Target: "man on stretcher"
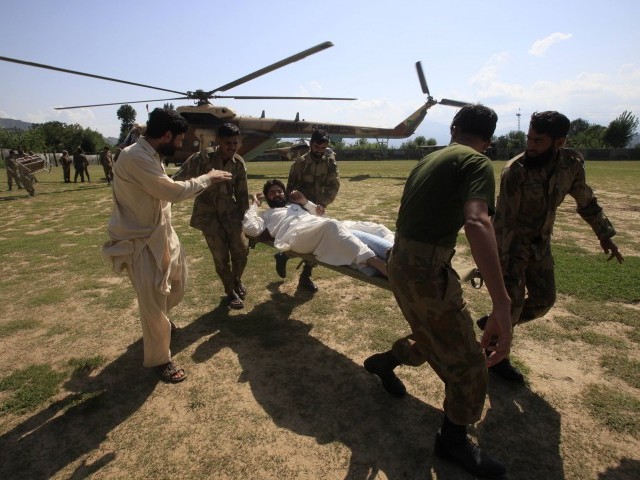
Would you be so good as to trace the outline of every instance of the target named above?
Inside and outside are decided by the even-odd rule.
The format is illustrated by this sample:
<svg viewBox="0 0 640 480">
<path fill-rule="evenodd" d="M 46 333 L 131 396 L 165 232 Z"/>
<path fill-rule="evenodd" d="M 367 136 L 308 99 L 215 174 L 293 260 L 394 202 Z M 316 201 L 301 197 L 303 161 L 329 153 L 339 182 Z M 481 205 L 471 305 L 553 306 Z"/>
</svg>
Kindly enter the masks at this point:
<svg viewBox="0 0 640 480">
<path fill-rule="evenodd" d="M 387 252 L 393 245 L 393 233 L 384 226 L 370 222 L 341 221 L 320 216 L 314 203 L 306 199 L 302 193 L 295 190 L 291 192 L 287 201 L 284 183 L 275 179 L 266 181 L 262 193 L 254 194 L 252 204 L 245 214 L 243 221 L 243 231 L 247 236 L 258 237 L 266 230 L 273 239 L 274 247 L 281 251 L 291 251 L 302 254 L 313 254 L 319 262 L 334 266 L 348 265 L 357 268 L 367 275 L 380 274 L 387 277 L 386 260 Z M 270 207 L 260 215 L 257 210 L 264 199 Z"/>
</svg>

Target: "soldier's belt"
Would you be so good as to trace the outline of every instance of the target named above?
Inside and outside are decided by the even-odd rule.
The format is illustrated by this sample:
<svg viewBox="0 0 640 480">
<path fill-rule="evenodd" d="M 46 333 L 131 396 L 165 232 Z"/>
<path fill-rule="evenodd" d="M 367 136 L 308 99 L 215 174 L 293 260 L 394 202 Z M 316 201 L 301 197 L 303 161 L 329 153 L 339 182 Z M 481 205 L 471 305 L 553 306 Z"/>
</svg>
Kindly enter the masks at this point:
<svg viewBox="0 0 640 480">
<path fill-rule="evenodd" d="M 453 248 L 448 248 L 425 243 L 405 238 L 396 233 L 396 237 L 394 245 L 394 249 L 399 249 L 417 257 L 419 257 L 427 261 L 432 264 L 447 263 L 451 260 L 454 255 L 455 251 Z"/>
</svg>

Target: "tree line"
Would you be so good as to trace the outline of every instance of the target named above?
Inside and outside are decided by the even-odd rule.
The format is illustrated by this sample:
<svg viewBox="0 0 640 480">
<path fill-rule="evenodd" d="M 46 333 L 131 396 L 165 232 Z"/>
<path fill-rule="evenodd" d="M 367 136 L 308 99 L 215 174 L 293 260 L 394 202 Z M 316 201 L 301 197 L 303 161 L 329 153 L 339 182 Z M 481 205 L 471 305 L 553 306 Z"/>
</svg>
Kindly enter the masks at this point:
<svg viewBox="0 0 640 480">
<path fill-rule="evenodd" d="M 629 147 L 640 148 L 640 141 L 633 142 L 639 122 L 638 118 L 630 112 L 625 110 L 622 114 L 612 121 L 607 127 L 586 121 L 580 118 L 571 121 L 567 142 L 567 146 L 572 148 L 581 149 L 624 148 Z M 526 132 L 513 130 L 505 135 L 496 137 L 494 141 L 496 148 L 512 151 L 519 151 L 524 150 L 526 143 Z"/>
</svg>

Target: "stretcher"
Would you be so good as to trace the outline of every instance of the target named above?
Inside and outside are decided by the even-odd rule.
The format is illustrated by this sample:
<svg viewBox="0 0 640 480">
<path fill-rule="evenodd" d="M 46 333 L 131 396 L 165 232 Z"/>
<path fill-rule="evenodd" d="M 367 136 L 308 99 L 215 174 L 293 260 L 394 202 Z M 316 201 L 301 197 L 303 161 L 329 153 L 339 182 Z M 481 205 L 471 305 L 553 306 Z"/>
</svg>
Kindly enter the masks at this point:
<svg viewBox="0 0 640 480">
<path fill-rule="evenodd" d="M 285 254 L 290 258 L 297 258 L 310 263 L 316 264 L 342 274 L 372 285 L 391 291 L 390 283 L 387 278 L 379 275 L 371 276 L 365 274 L 349 266 L 337 266 L 324 263 L 317 260 L 313 254 L 304 254 L 286 250 Z M 477 267 L 461 262 L 452 262 L 452 265 L 463 283 L 468 282 L 474 289 L 480 289 L 483 285 L 483 279 Z M 256 243 L 263 243 L 274 248 L 273 240 L 268 234 L 257 237 L 249 237 L 249 243 L 251 249 L 255 248 Z"/>
</svg>

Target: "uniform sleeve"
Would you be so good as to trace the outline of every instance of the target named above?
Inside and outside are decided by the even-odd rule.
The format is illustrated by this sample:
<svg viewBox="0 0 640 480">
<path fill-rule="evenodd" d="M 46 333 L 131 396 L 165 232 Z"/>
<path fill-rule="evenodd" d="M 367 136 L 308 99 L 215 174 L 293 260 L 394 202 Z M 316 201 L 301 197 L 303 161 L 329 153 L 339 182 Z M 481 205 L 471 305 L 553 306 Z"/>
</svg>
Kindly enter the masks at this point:
<svg viewBox="0 0 640 480">
<path fill-rule="evenodd" d="M 243 215 L 249 208 L 249 197 L 247 179 L 246 167 L 244 161 L 240 161 L 240 165 L 238 169 L 238 173 L 235 180 L 235 184 L 234 189 L 236 201 L 240 211 Z"/>
<path fill-rule="evenodd" d="M 254 204 L 249 207 L 244 216 L 242 225 L 244 233 L 248 236 L 253 237 L 257 237 L 264 231 L 266 227 L 266 223 L 264 219 L 257 214 L 257 205 Z"/>
<path fill-rule="evenodd" d="M 613 237 L 616 233 L 614 227 L 604 213 L 596 198 L 592 189 L 586 182 L 586 175 L 583 156 L 578 152 L 571 152 L 576 155 L 577 165 L 574 180 L 569 193 L 575 200 L 577 205 L 577 212 L 590 226 L 599 239 L 603 239 Z"/>
<path fill-rule="evenodd" d="M 291 166 L 287 182 L 286 189 L 286 193 L 288 197 L 291 191 L 300 189 L 302 181 L 302 169 L 300 160 L 296 160 Z"/>
<path fill-rule="evenodd" d="M 188 158 L 181 166 L 177 172 L 173 174 L 172 178 L 179 181 L 186 180 L 199 176 L 207 172 L 202 172 L 202 157 L 200 153 L 195 153 Z"/>
<path fill-rule="evenodd" d="M 321 197 L 318 202 L 324 206 L 331 204 L 337 196 L 340 186 L 338 167 L 335 158 L 332 156 L 329 160 L 326 180 L 324 185 L 323 185 Z"/>
</svg>

